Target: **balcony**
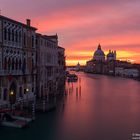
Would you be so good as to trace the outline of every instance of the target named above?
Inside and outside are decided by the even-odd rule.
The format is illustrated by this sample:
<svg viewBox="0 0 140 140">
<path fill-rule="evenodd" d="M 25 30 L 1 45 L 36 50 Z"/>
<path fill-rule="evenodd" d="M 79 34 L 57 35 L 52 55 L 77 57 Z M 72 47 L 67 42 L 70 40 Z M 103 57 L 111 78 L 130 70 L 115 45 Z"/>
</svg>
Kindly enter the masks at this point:
<svg viewBox="0 0 140 140">
<path fill-rule="evenodd" d="M 23 74 L 22 70 L 0 70 L 0 74 L 1 76 L 8 75 L 23 75 Z"/>
</svg>

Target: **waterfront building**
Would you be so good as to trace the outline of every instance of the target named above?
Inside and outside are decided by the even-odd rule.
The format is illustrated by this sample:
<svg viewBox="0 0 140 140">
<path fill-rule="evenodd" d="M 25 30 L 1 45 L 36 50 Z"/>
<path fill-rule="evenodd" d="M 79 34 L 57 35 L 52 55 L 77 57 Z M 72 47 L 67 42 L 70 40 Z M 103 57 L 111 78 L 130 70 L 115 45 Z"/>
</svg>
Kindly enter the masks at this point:
<svg viewBox="0 0 140 140">
<path fill-rule="evenodd" d="M 31 100 L 34 100 L 34 94 L 36 91 L 36 51 L 35 40 L 36 36 L 35 34 L 36 28 L 32 27 L 29 19 L 27 19 L 27 23 L 25 24 L 19 22 L 3 16 L 0 16 L 0 105 L 3 106 L 8 106 L 11 104 L 17 104 L 23 102 L 27 102 Z"/>
<path fill-rule="evenodd" d="M 139 80 L 140 72 L 140 65 L 138 64 L 131 64 L 130 62 L 122 61 L 116 61 L 115 74 L 116 76 L 127 77 L 134 78 L 138 78 Z"/>
<path fill-rule="evenodd" d="M 116 76 L 120 76 L 123 77 L 124 71 L 123 67 L 116 67 L 115 70 L 115 74 Z"/>
<path fill-rule="evenodd" d="M 118 76 L 125 77 L 134 78 L 138 78 L 139 76 L 139 70 L 135 68 L 131 67 L 133 68 L 126 68 L 120 67 L 116 67 L 115 70 L 115 75 Z"/>
<path fill-rule="evenodd" d="M 44 35 L 36 33 L 36 28 L 31 26 L 31 22 L 28 18 L 25 24 L 3 16 L 0 16 L 0 108 L 5 108 L 9 107 L 16 108 L 24 108 L 24 104 L 27 107 L 32 107 L 34 113 L 33 104 L 35 108 L 35 102 L 37 98 L 37 103 L 41 99 L 45 99 L 49 102 L 52 98 L 56 97 L 57 93 L 62 93 L 61 90 L 65 85 L 65 49 L 58 45 L 58 38 L 57 34 L 52 36 Z"/>
<path fill-rule="evenodd" d="M 37 34 L 37 63 L 38 73 L 37 77 L 38 85 L 38 91 L 37 96 L 40 98 L 44 97 L 48 97 L 50 92 L 51 95 L 52 90 L 54 90 L 55 85 L 53 83 L 55 80 L 55 74 L 56 70 L 55 69 L 57 66 L 57 46 L 58 48 L 57 42 L 58 42 L 56 38 L 56 40 L 52 39 L 49 37 L 45 35 Z"/>
<path fill-rule="evenodd" d="M 85 71 L 87 72 L 99 74 L 104 74 L 117 76 L 128 77 L 135 78 L 139 78 L 140 74 L 140 66 L 135 64 L 131 64 L 130 62 L 125 61 L 121 61 L 116 59 L 117 55 L 116 51 L 113 51 L 109 50 L 108 55 L 107 53 L 106 58 L 104 52 L 101 48 L 101 45 L 99 44 L 97 49 L 94 54 L 93 58 L 89 61 L 88 60 L 86 66 Z"/>
<path fill-rule="evenodd" d="M 124 71 L 124 75 L 125 77 L 136 78 L 139 76 L 139 72 L 138 69 L 132 68 L 125 68 Z"/>
<path fill-rule="evenodd" d="M 96 51 L 94 53 L 93 58 L 89 61 L 87 61 L 86 68 L 87 73 L 88 72 L 102 74 L 100 73 L 104 73 L 105 69 L 104 70 L 103 63 L 104 65 L 106 61 L 105 60 L 105 55 L 103 50 L 102 49 L 100 44 L 99 44 Z"/>
<path fill-rule="evenodd" d="M 139 71 L 139 75 L 137 79 L 140 80 L 140 64 L 133 64 L 133 68 L 137 69 Z"/>
<path fill-rule="evenodd" d="M 66 79 L 65 75 L 66 77 L 65 72 L 66 68 L 65 57 L 65 49 L 59 46 L 58 47 L 58 62 L 57 77 L 57 92 L 55 93 L 60 94 L 62 94 L 65 87 L 64 84 L 65 86 L 65 77 Z"/>
<path fill-rule="evenodd" d="M 101 45 L 99 44 L 96 51 L 94 53 L 92 60 L 88 61 L 87 62 L 86 67 L 86 71 L 88 72 L 100 74 L 112 74 L 110 75 L 114 74 L 115 70 L 114 67 L 115 69 L 116 55 L 116 51 L 113 51 L 109 50 L 109 52 L 106 57 L 105 54 L 101 47 Z"/>
<path fill-rule="evenodd" d="M 92 60 L 90 60 L 86 62 L 85 72 L 87 72 L 92 73 L 94 68 L 94 65 Z"/>
<path fill-rule="evenodd" d="M 63 88 L 65 84 L 65 49 L 59 46 L 58 45 L 58 36 L 56 35 L 50 36 L 38 34 L 36 34 L 37 38 L 36 42 L 37 48 L 37 88 L 37 97 L 42 103 L 42 98 L 46 104 L 46 102 L 52 102 L 52 99 L 54 102 L 54 100 L 59 92 L 60 94 L 61 87 Z"/>
</svg>

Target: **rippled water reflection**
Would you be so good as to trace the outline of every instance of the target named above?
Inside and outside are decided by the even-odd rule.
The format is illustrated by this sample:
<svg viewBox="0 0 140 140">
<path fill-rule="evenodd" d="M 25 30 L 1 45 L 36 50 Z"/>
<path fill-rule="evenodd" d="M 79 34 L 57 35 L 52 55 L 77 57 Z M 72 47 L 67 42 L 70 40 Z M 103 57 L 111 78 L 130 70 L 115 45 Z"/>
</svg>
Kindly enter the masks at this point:
<svg viewBox="0 0 140 140">
<path fill-rule="evenodd" d="M 8 138 L 15 139 L 23 139 L 30 138 L 28 139 L 55 140 L 127 140 L 132 139 L 132 133 L 140 133 L 140 82 L 128 79 L 119 78 L 97 75 L 78 73 L 78 75 L 81 80 L 81 82 L 71 84 L 67 84 L 67 90 L 68 92 L 64 99 L 64 102 L 58 110 L 50 113 L 39 115 L 38 119 L 33 123 L 31 124 L 30 128 L 23 130 L 4 128 L 5 129 L 0 128 L 0 132 L 1 138 L 10 139 Z M 81 87 L 81 94 L 80 91 L 80 85 Z M 78 87 L 78 92 L 76 90 Z"/>
</svg>

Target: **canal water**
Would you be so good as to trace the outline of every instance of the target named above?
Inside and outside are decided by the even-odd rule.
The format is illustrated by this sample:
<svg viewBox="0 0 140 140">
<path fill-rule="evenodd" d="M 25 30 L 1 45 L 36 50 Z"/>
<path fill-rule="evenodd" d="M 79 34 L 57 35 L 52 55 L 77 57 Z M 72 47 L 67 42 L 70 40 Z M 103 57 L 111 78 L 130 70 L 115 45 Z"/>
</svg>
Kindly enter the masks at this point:
<svg viewBox="0 0 140 140">
<path fill-rule="evenodd" d="M 133 139 L 132 135 L 136 133 L 140 134 L 140 82 L 133 80 L 129 79 L 125 79 L 117 77 L 113 77 L 98 75 L 87 74 L 79 72 L 77 74 L 80 80 L 75 83 L 66 83 L 66 90 L 67 92 L 63 100 L 63 103 L 59 106 L 57 110 L 47 113 L 38 115 L 36 121 L 30 124 L 29 128 L 23 129 L 18 129 L 0 127 L 0 139 L 3 140 L 19 140 L 17 139 L 24 140 L 28 139 L 31 140 L 129 140 Z"/>
</svg>

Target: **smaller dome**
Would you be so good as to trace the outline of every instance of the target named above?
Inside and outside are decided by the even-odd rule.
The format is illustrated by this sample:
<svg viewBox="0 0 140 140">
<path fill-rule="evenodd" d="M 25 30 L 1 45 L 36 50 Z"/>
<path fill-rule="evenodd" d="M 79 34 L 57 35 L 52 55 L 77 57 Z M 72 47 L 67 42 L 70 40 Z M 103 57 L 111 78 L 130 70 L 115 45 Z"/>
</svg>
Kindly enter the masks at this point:
<svg viewBox="0 0 140 140">
<path fill-rule="evenodd" d="M 113 53 L 109 53 L 108 52 L 107 57 L 114 57 L 114 54 Z"/>
<path fill-rule="evenodd" d="M 114 57 L 116 53 L 114 50 L 114 52 L 110 50 L 109 49 L 109 54 L 108 52 L 107 57 Z"/>
</svg>

